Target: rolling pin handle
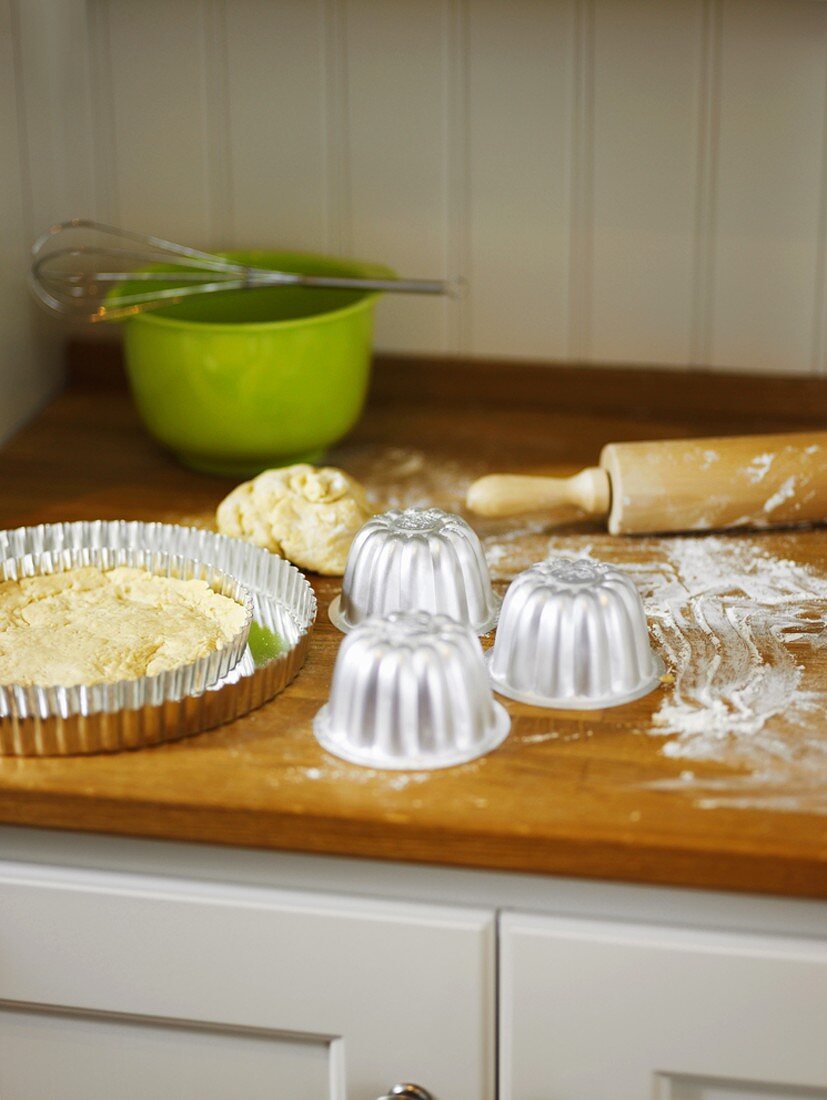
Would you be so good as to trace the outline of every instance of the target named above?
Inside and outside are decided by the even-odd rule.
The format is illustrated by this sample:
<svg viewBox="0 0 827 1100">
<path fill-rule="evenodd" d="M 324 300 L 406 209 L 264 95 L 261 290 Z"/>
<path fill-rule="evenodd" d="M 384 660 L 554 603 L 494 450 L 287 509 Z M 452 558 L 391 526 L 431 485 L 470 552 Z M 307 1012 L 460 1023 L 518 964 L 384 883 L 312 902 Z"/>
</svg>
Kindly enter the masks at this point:
<svg viewBox="0 0 827 1100">
<path fill-rule="evenodd" d="M 604 469 L 597 467 L 591 467 L 584 470 L 579 474 L 568 480 L 569 490 L 568 498 L 569 502 L 581 508 L 588 517 L 603 517 L 609 513 L 611 501 L 611 485 L 609 477 Z"/>
<path fill-rule="evenodd" d="M 482 516 L 502 518 L 529 512 L 575 509 L 582 515 L 590 517 L 604 517 L 609 511 L 611 494 L 608 474 L 601 468 L 589 468 L 570 478 L 510 475 L 489 475 L 478 480 L 470 486 L 466 501 L 468 509 Z"/>
</svg>

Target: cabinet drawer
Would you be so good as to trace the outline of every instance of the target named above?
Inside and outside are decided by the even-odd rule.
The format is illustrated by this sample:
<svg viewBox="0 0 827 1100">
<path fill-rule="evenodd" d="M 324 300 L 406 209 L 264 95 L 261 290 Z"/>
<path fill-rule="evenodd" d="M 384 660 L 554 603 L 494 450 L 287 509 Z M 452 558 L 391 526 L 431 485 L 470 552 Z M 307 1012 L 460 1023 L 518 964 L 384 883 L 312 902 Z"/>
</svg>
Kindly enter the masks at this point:
<svg viewBox="0 0 827 1100">
<path fill-rule="evenodd" d="M 501 1100 L 719 1100 L 792 1100 L 827 1096 L 827 942 L 643 925 L 507 914 L 501 920 Z"/>
<path fill-rule="evenodd" d="M 373 1100 L 397 1080 L 414 1080 L 429 1088 L 438 1100 L 491 1100 L 493 1095 L 495 923 L 491 912 L 125 875 L 0 863 L 0 1096 L 5 1100 L 144 1100 L 149 1096 L 174 1096 L 183 1100 L 224 1100 L 230 1095 L 266 1100 Z"/>
</svg>

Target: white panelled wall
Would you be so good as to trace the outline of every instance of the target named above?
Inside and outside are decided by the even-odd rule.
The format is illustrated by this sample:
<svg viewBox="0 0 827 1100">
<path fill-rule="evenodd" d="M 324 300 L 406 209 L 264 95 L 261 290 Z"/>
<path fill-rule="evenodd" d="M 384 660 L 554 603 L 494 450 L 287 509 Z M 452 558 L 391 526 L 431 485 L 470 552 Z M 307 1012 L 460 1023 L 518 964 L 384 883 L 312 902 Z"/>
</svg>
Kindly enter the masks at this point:
<svg viewBox="0 0 827 1100">
<path fill-rule="evenodd" d="M 0 387 L 0 433 L 51 384 L 48 369 L 29 360 L 30 317 L 21 304 L 24 241 L 56 217 L 88 215 L 206 246 L 290 246 L 377 259 L 413 276 L 466 275 L 471 290 L 462 303 L 389 298 L 381 304 L 377 342 L 382 349 L 809 374 L 827 372 L 827 4 L 818 0 L 299 0 L 0 0 L 0 195 L 3 201 Z"/>
<path fill-rule="evenodd" d="M 33 412 L 58 388 L 60 378 L 59 353 L 56 326 L 38 315 L 28 293 L 25 276 L 27 250 L 32 232 L 35 196 L 40 186 L 40 174 L 35 179 L 27 150 L 29 116 L 33 124 L 39 107 L 35 88 L 30 103 L 25 100 L 19 14 L 9 0 L 0 0 L 0 441 Z M 41 61 L 45 72 L 50 60 L 44 49 Z"/>
</svg>

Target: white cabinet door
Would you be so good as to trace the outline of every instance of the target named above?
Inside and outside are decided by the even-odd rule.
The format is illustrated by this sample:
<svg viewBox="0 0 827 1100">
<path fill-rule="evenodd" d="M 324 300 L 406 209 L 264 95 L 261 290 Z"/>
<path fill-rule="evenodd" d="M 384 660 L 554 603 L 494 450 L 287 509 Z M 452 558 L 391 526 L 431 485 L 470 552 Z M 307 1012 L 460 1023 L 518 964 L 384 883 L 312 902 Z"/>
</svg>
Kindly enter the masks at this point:
<svg viewBox="0 0 827 1100">
<path fill-rule="evenodd" d="M 494 1094 L 495 974 L 495 926 L 493 914 L 477 910 L 375 901 L 0 862 L 0 1100 L 279 1100 L 373 1100 L 395 1082 L 408 1079 L 429 1088 L 438 1100 L 491 1100 Z"/>
<path fill-rule="evenodd" d="M 797 1100 L 827 1098 L 827 941 L 789 938 L 508 914 L 501 921 L 501 1100 Z"/>
</svg>

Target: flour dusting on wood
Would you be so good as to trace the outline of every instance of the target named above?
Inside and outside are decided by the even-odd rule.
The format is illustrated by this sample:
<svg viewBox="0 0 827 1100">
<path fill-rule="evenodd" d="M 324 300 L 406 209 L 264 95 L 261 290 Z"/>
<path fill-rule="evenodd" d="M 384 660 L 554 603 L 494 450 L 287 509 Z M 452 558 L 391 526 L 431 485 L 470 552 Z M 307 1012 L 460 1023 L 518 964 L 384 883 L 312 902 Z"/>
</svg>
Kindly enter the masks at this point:
<svg viewBox="0 0 827 1100">
<path fill-rule="evenodd" d="M 652 785 L 688 794 L 699 807 L 764 808 L 778 811 L 827 813 L 827 552 L 824 571 L 795 562 L 783 552 L 789 538 L 782 533 L 621 539 L 601 534 L 550 532 L 543 517 L 496 521 L 469 517 L 482 537 L 493 579 L 503 585 L 522 570 L 548 556 L 589 556 L 615 563 L 634 577 L 643 598 L 654 638 L 673 680 L 654 696 L 652 721 L 639 733 L 663 738 L 661 753 L 676 762 L 676 777 Z M 491 469 L 484 460 L 468 462 L 410 448 L 358 444 L 341 448 L 337 461 L 366 484 L 375 508 L 436 506 L 461 513 L 468 484 Z M 393 791 L 422 782 L 440 773 L 400 774 L 363 771 L 365 781 Z M 751 482 L 763 482 L 778 456 L 768 453 L 756 457 L 746 473 Z M 523 737 L 523 743 L 563 741 L 582 736 L 550 730 Z M 321 769 L 296 769 L 304 778 L 333 779 L 338 766 L 332 763 Z M 796 490 L 787 481 L 765 503 L 767 514 Z M 350 780 L 360 770 L 349 768 Z"/>
<path fill-rule="evenodd" d="M 486 547 L 492 570 L 499 577 L 511 576 L 544 555 L 584 555 L 613 561 L 635 578 L 642 595 L 656 643 L 675 679 L 654 712 L 650 734 L 669 738 L 661 749 L 665 756 L 687 762 L 723 765 L 727 774 L 709 777 L 685 768 L 679 777 L 656 785 L 692 793 L 703 807 L 754 807 L 827 813 L 827 692 L 824 673 L 827 655 L 827 575 L 772 552 L 772 537 L 718 536 L 615 540 L 605 536 L 533 537 L 525 529 L 520 537 L 488 539 Z"/>
<path fill-rule="evenodd" d="M 784 554 L 785 535 L 745 534 L 623 539 L 549 531 L 541 516 L 501 522 L 472 519 L 482 537 L 493 579 L 504 582 L 546 555 L 588 556 L 614 562 L 633 576 L 642 594 L 656 644 L 674 679 L 654 699 L 652 724 L 639 732 L 664 738 L 661 752 L 683 766 L 675 778 L 656 785 L 684 792 L 704 807 L 752 808 L 827 813 L 827 554 L 824 572 L 793 561 Z M 379 448 L 361 455 L 362 474 L 376 494 L 396 506 L 434 504 L 450 510 L 461 510 L 466 486 L 484 471 L 410 450 Z M 755 458 L 747 476 L 756 483 L 764 480 L 778 456 L 768 453 Z M 784 483 L 766 505 L 768 512 L 796 488 Z M 560 736 L 551 730 L 536 739 L 553 740 Z"/>
</svg>

